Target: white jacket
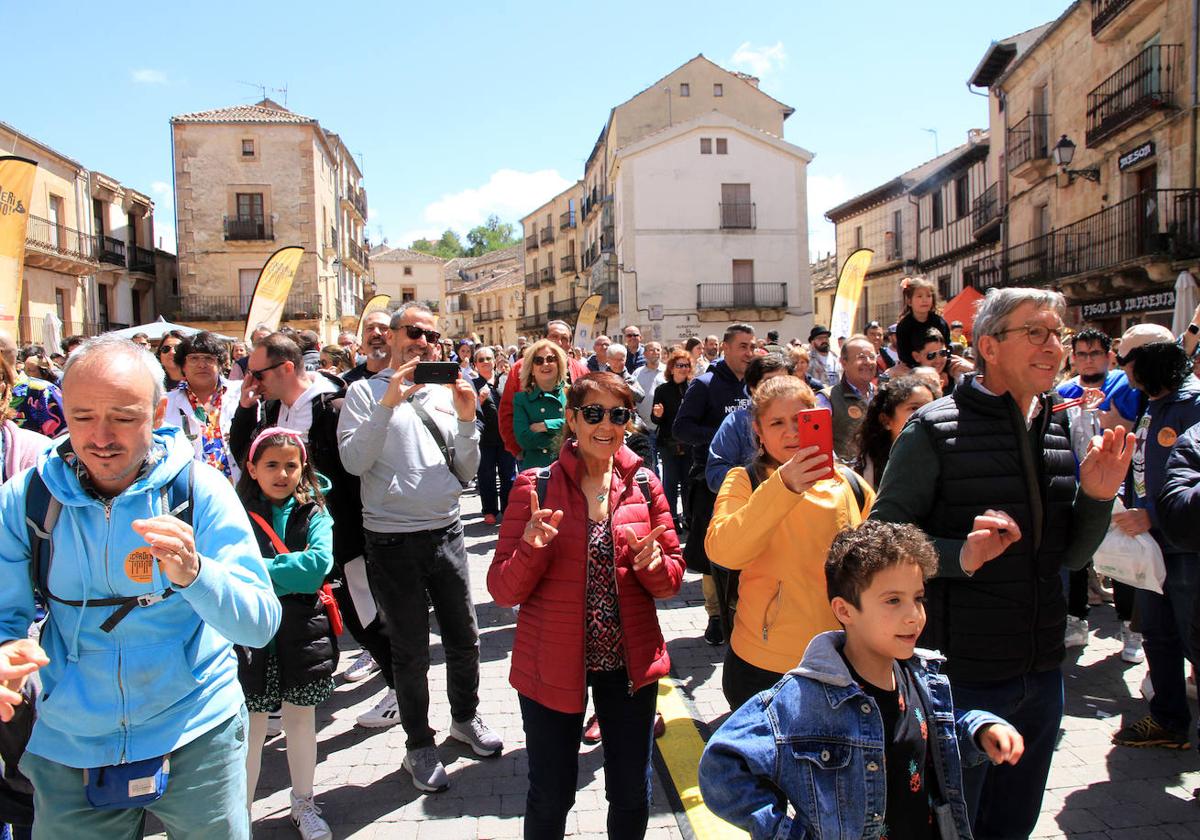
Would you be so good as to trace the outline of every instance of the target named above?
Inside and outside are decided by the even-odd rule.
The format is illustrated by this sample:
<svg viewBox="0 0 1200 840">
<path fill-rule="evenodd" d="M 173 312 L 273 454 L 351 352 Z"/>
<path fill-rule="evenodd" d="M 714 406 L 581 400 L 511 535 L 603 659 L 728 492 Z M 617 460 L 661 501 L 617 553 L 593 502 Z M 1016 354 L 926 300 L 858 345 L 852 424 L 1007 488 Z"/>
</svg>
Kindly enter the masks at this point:
<svg viewBox="0 0 1200 840">
<path fill-rule="evenodd" d="M 202 425 L 195 415 L 185 390 L 180 387 L 168 392 L 166 410 L 162 425 L 180 428 L 186 437 L 193 444 L 196 460 L 203 461 L 203 446 L 201 438 Z M 235 486 L 239 479 L 241 472 L 229 446 L 229 431 L 240 400 L 241 381 L 230 381 L 222 378 L 221 383 L 225 390 L 222 400 L 219 424 L 223 435 L 225 447 L 231 467 L 231 479 Z"/>
</svg>

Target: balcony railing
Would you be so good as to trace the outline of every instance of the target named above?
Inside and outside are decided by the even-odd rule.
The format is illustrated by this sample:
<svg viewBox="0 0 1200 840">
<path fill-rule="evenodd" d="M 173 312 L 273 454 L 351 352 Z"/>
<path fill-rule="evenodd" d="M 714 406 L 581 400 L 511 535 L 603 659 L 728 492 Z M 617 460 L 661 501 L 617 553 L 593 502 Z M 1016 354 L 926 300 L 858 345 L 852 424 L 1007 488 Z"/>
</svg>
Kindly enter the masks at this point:
<svg viewBox="0 0 1200 840">
<path fill-rule="evenodd" d="M 528 251 L 537 249 L 538 245 L 537 236 L 535 235 L 530 235 L 525 238 L 525 249 Z"/>
<path fill-rule="evenodd" d="M 1094 36 L 1119 15 L 1121 11 L 1131 4 L 1133 0 L 1091 0 L 1092 12 L 1092 20 L 1091 29 Z"/>
<path fill-rule="evenodd" d="M 579 303 L 574 297 L 569 299 L 550 303 L 547 308 L 546 315 L 547 319 L 555 319 L 566 320 L 573 326 L 574 320 L 577 315 Z"/>
<path fill-rule="evenodd" d="M 756 205 L 752 203 L 719 203 L 720 225 L 721 229 L 756 229 Z"/>
<path fill-rule="evenodd" d="M 976 264 L 979 287 L 1045 285 L 1072 276 L 1112 271 L 1126 264 L 1145 259 L 1182 260 L 1200 255 L 1200 190 L 1148 190 L 1050 233 L 1013 246 Z"/>
<path fill-rule="evenodd" d="M 544 284 L 553 284 L 555 277 L 553 266 L 548 266 L 538 270 L 539 283 Z"/>
<path fill-rule="evenodd" d="M 354 241 L 349 241 L 349 257 L 365 269 L 369 268 L 369 254 L 368 250 L 358 243 Z"/>
<path fill-rule="evenodd" d="M 537 289 L 539 286 L 537 271 L 524 274 L 524 285 L 526 289 Z"/>
<path fill-rule="evenodd" d="M 975 200 L 972 207 L 972 231 L 976 235 L 1000 219 L 1000 208 L 998 190 L 998 182 L 991 185 L 980 195 Z"/>
<path fill-rule="evenodd" d="M 599 245 L 600 252 L 613 252 L 615 245 L 615 238 L 613 228 L 606 228 L 601 233 Z"/>
<path fill-rule="evenodd" d="M 503 314 L 501 310 L 488 310 L 477 312 L 474 319 L 476 323 L 485 323 L 503 320 Z"/>
<path fill-rule="evenodd" d="M 133 245 L 129 249 L 129 258 L 128 267 L 130 271 L 149 273 L 155 273 L 155 256 L 152 250 Z"/>
<path fill-rule="evenodd" d="M 1158 44 L 1146 48 L 1088 94 L 1086 143 L 1090 148 L 1151 111 L 1174 107 L 1173 92 L 1179 79 L 1183 57 L 1183 46 L 1175 44 Z"/>
<path fill-rule="evenodd" d="M 98 239 L 99 243 L 99 259 L 101 263 L 108 263 L 124 266 L 127 262 L 125 241 L 106 235 L 99 235 Z"/>
<path fill-rule="evenodd" d="M 1025 117 L 1010 127 L 1007 132 L 1006 144 L 1009 172 L 1030 161 L 1049 157 L 1048 114 L 1027 114 Z"/>
<path fill-rule="evenodd" d="M 540 244 L 548 244 L 554 242 L 554 231 L 552 227 L 546 226 L 540 230 Z"/>
<path fill-rule="evenodd" d="M 544 313 L 535 313 L 523 316 L 519 320 L 518 325 L 518 329 L 525 331 L 543 331 L 545 323 L 552 318 Z"/>
<path fill-rule="evenodd" d="M 359 188 L 351 193 L 352 202 L 362 217 L 366 219 L 367 211 L 366 194 L 364 189 Z"/>
<path fill-rule="evenodd" d="M 576 215 L 574 209 L 560 214 L 559 219 L 559 226 L 560 230 L 563 230 L 576 227 Z"/>
<path fill-rule="evenodd" d="M 575 272 L 576 261 L 573 253 L 560 258 L 560 272 L 566 274 Z"/>
<path fill-rule="evenodd" d="M 215 296 L 187 295 L 168 297 L 166 308 L 169 320 L 198 321 L 244 321 L 253 297 L 246 295 L 221 295 Z M 292 294 L 285 300 L 283 320 L 298 320 L 319 319 L 322 314 L 319 294 Z"/>
<path fill-rule="evenodd" d="M 93 262 L 97 260 L 97 244 L 95 236 L 56 224 L 52 221 L 31 215 L 28 219 L 26 234 L 26 244 L 39 250 L 50 252 L 60 256 L 83 261 Z"/>
<path fill-rule="evenodd" d="M 228 241 L 261 241 L 274 239 L 271 219 L 266 217 L 250 216 L 225 216 L 224 221 L 224 238 Z"/>
<path fill-rule="evenodd" d="M 698 309 L 776 308 L 783 308 L 787 306 L 787 283 L 702 283 L 696 285 L 697 293 L 696 305 Z"/>
</svg>

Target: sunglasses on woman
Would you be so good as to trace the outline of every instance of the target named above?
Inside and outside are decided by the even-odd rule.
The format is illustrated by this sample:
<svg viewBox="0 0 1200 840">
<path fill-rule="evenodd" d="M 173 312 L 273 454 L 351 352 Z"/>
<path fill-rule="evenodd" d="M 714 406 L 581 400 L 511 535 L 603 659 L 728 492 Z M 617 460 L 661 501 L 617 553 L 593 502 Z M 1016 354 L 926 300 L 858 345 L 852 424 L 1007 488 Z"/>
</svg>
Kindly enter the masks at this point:
<svg viewBox="0 0 1200 840">
<path fill-rule="evenodd" d="M 405 325 L 404 329 L 408 338 L 414 341 L 424 336 L 427 342 L 432 343 L 436 343 L 440 340 L 441 335 L 438 331 L 428 330 L 412 325 Z"/>
<path fill-rule="evenodd" d="M 553 355 L 542 356 L 540 355 L 534 355 L 532 358 L 532 363 L 537 366 L 552 364 L 557 365 L 557 358 Z"/>
<path fill-rule="evenodd" d="M 939 357 L 946 357 L 950 356 L 950 351 L 947 349 L 940 349 L 942 350 L 925 353 L 925 360 L 932 361 Z"/>
<path fill-rule="evenodd" d="M 632 410 L 625 407 L 615 407 L 607 409 L 597 404 L 588 404 L 574 409 L 584 420 L 589 425 L 600 425 L 606 413 L 613 424 L 619 426 L 625 426 L 630 420 L 632 416 Z"/>
</svg>

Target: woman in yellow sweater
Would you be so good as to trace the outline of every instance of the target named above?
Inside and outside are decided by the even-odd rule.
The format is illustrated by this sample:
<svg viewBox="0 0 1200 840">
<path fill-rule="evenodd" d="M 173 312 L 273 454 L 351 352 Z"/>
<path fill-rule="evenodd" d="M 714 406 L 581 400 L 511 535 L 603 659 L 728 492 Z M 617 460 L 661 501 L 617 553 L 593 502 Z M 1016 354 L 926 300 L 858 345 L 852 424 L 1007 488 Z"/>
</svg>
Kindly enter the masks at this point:
<svg viewBox="0 0 1200 840">
<path fill-rule="evenodd" d="M 738 605 L 723 674 L 723 691 L 733 710 L 760 691 L 772 687 L 784 674 L 799 663 L 810 640 L 820 632 L 839 628 L 826 596 L 824 563 L 835 534 L 847 527 L 857 527 L 867 516 L 875 495 L 865 482 L 843 467 L 833 479 L 820 479 L 828 469 L 828 460 L 814 447 L 801 447 L 797 414 L 815 405 L 815 396 L 807 384 L 791 375 L 764 382 L 751 399 L 752 426 L 759 441 L 759 454 L 748 467 L 731 469 L 721 486 L 704 544 L 710 560 L 720 566 L 741 571 Z M 758 479 L 752 486 L 749 470 L 754 470 Z"/>
</svg>

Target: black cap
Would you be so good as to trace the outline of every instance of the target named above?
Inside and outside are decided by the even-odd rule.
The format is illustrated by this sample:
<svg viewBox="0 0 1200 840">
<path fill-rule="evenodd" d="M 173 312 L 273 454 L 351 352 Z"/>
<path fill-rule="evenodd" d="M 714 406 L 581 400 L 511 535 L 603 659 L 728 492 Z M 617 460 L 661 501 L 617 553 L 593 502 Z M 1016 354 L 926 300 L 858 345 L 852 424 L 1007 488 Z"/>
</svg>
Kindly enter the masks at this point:
<svg viewBox="0 0 1200 840">
<path fill-rule="evenodd" d="M 808 341 L 810 342 L 815 338 L 822 335 L 831 336 L 831 330 L 822 325 L 814 325 L 809 334 Z"/>
</svg>

